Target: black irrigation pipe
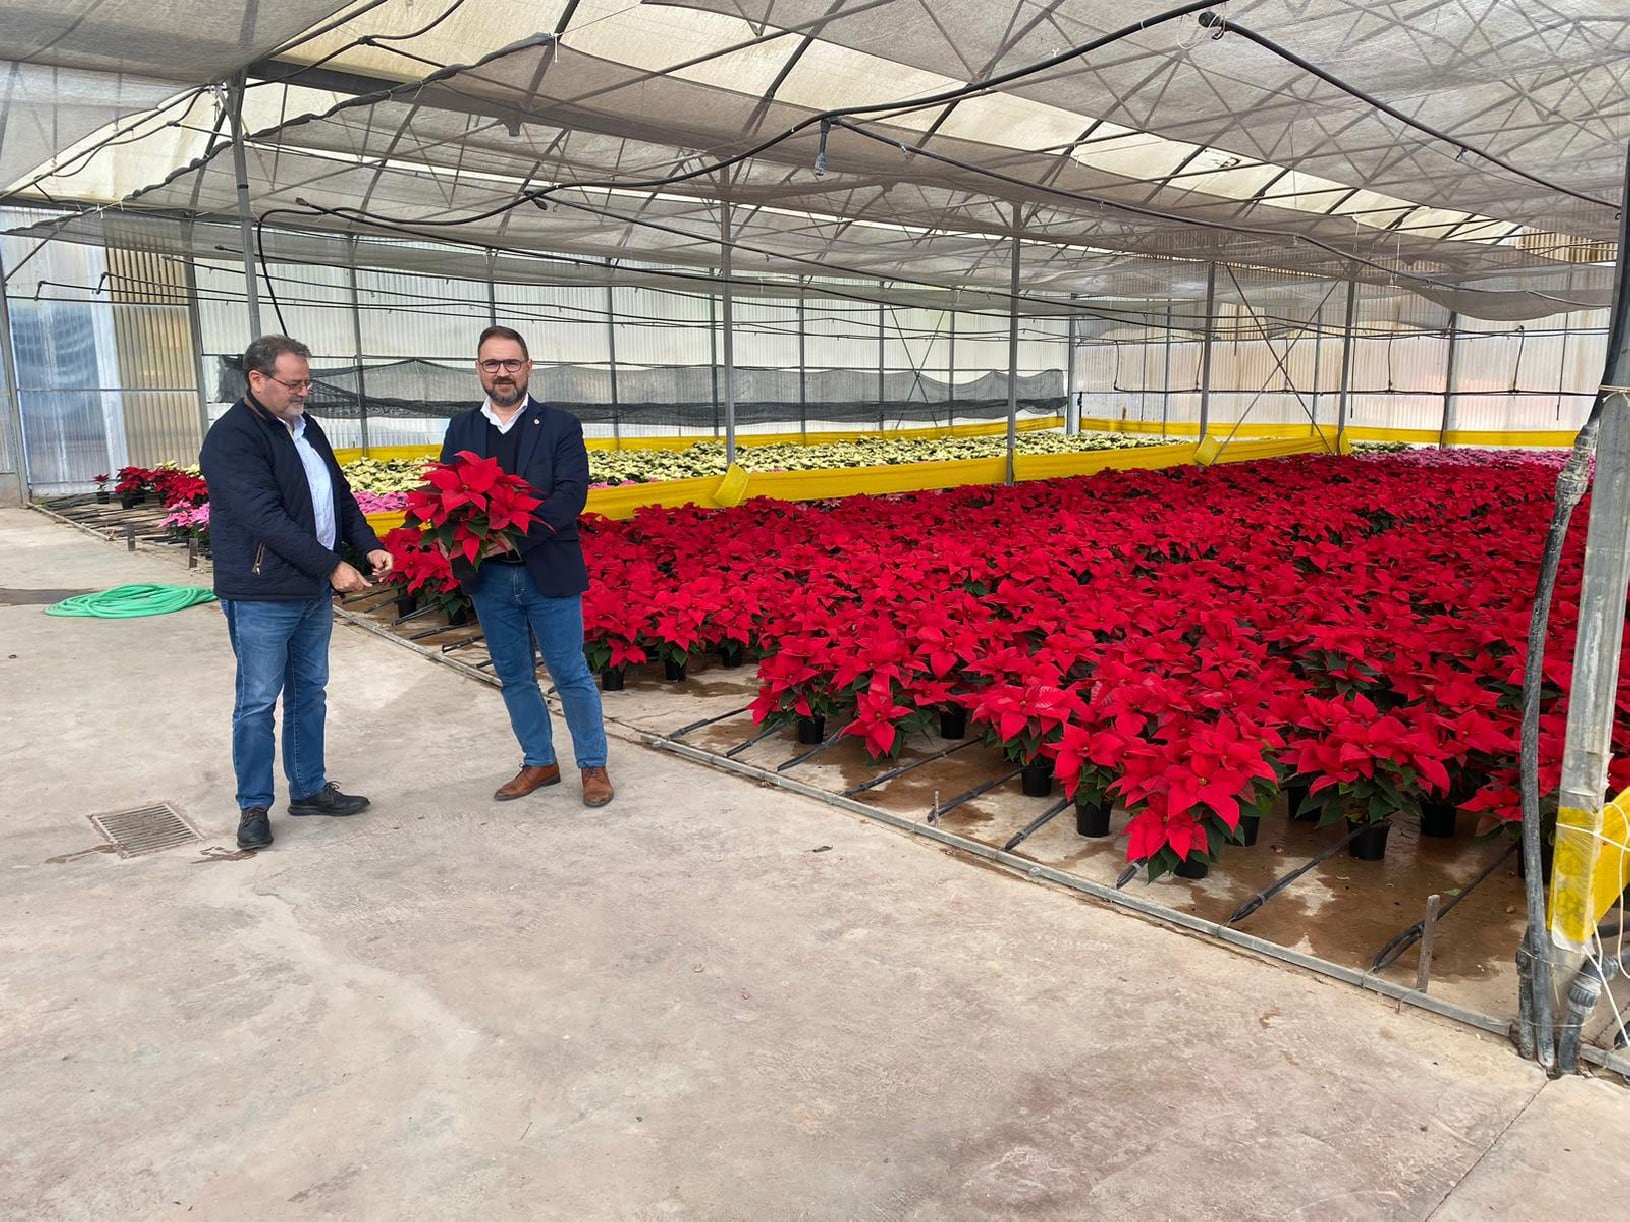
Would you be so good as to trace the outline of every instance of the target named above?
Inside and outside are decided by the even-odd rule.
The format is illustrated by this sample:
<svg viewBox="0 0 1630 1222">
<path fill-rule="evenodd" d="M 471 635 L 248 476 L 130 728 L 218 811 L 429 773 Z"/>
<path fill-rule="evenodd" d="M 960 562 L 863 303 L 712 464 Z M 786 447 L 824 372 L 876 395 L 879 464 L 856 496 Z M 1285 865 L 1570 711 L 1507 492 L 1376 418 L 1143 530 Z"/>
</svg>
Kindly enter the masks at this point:
<svg viewBox="0 0 1630 1222">
<path fill-rule="evenodd" d="M 968 739 L 928 756 L 894 768 L 868 781 L 844 791 L 843 796 L 850 797 L 879 786 L 903 774 L 923 765 L 946 757 L 954 752 L 979 743 L 979 739 Z"/>
<path fill-rule="evenodd" d="M 1523 170 L 1494 154 L 1459 140 L 1449 134 L 1404 114 L 1377 97 L 1344 81 L 1261 34 L 1227 19 L 1220 13 L 1209 11 L 1199 14 L 1199 24 L 1213 31 L 1212 38 L 1219 39 L 1231 31 L 1274 54 L 1289 63 L 1376 109 L 1404 125 L 1456 149 L 1458 154 L 1468 153 L 1490 162 L 1506 172 L 1549 190 L 1617 211 L 1619 206 L 1617 202 L 1583 193 Z"/>
<path fill-rule="evenodd" d="M 435 606 L 430 605 L 397 617 L 393 622 L 393 626 L 398 626 L 421 618 L 434 613 L 440 609 Z"/>
<path fill-rule="evenodd" d="M 1010 780 L 1022 772 L 1022 768 L 1017 768 L 990 781 L 981 784 L 969 790 L 943 805 L 936 805 L 936 814 L 940 816 Z"/>
<path fill-rule="evenodd" d="M 1279 880 L 1235 911 L 1224 924 L 1230 926 L 1255 912 L 1269 899 L 1316 866 L 1338 853 L 1361 834 L 1373 825 L 1369 823 L 1354 824 L 1346 836 Z"/>
<path fill-rule="evenodd" d="M 460 625 L 446 624 L 429 628 L 416 633 L 406 635 L 405 639 L 415 641 L 457 630 L 470 625 Z"/>
<path fill-rule="evenodd" d="M 723 714 L 693 722 L 671 733 L 668 737 L 675 740 L 693 731 L 728 719 L 750 710 L 753 706 L 750 704 Z"/>
<path fill-rule="evenodd" d="M 1136 874 L 1143 863 L 1135 862 L 1124 869 L 1117 879 L 1113 889 L 1120 891 Z"/>
<path fill-rule="evenodd" d="M 479 633 L 473 636 L 442 645 L 441 650 L 444 654 L 469 645 L 485 641 L 484 633 Z"/>
<path fill-rule="evenodd" d="M 1372 962 L 1371 972 L 1379 972 L 1388 967 L 1404 954 L 1424 934 L 1425 922 L 1421 921 L 1412 925 L 1387 942 L 1377 953 Z M 1440 921 L 1477 886 L 1485 880 L 1520 847 L 1520 841 L 1514 839 L 1488 866 L 1439 908 L 1436 920 Z"/>
<path fill-rule="evenodd" d="M 1003 852 L 1011 852 L 1026 839 L 1055 818 L 1073 803 L 1073 798 L 1065 798 L 1028 824 L 1010 839 L 1003 847 Z"/>
<path fill-rule="evenodd" d="M 845 724 L 832 732 L 826 739 L 809 750 L 788 760 L 777 766 L 777 772 L 783 772 L 802 763 L 835 745 L 849 723 Z"/>
<path fill-rule="evenodd" d="M 775 733 L 782 727 L 772 724 L 753 736 L 724 753 L 724 758 L 732 759 L 740 753 Z"/>
</svg>

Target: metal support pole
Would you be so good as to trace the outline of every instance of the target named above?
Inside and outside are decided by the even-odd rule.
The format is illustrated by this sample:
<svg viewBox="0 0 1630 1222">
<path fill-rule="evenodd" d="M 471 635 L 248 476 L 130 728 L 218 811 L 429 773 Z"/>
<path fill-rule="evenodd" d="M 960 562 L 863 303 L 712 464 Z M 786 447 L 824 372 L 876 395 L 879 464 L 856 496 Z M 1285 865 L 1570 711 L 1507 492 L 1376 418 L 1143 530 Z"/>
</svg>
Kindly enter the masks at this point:
<svg viewBox="0 0 1630 1222">
<path fill-rule="evenodd" d="M 1340 382 L 1337 415 L 1337 447 L 1339 451 L 1350 409 L 1350 395 L 1354 333 L 1357 305 L 1357 282 L 1349 280 L 1345 313 L 1341 358 Z"/>
<path fill-rule="evenodd" d="M 1172 390 L 1171 374 L 1173 339 L 1173 308 L 1169 303 L 1166 309 L 1166 323 L 1163 383 L 1164 387 L 1161 420 L 1161 435 L 1163 439 L 1168 436 L 1169 415 Z"/>
<path fill-rule="evenodd" d="M 1199 437 L 1202 441 L 1207 433 L 1209 421 L 1214 323 L 1216 265 L 1208 264 L 1207 286 L 1204 313 L 1204 326 L 1202 356 L 1200 410 L 1199 418 Z"/>
<path fill-rule="evenodd" d="M 727 201 L 721 199 L 720 204 L 723 283 L 722 305 L 724 376 L 725 439 L 726 443 L 725 459 L 727 467 L 735 462 L 736 438 L 732 263 L 730 224 L 730 207 Z"/>
<path fill-rule="evenodd" d="M 489 249 L 486 253 L 487 271 L 487 298 L 489 310 L 489 325 L 497 325 L 498 318 L 496 296 L 496 272 L 497 252 Z"/>
<path fill-rule="evenodd" d="M 1014 205 L 1014 230 L 1011 245 L 1008 362 L 1008 403 L 1005 482 L 1009 485 L 1015 484 L 1015 465 L 1017 405 L 1018 347 L 1018 297 L 1020 281 L 1021 259 L 1020 231 L 1022 223 L 1019 204 Z"/>
<path fill-rule="evenodd" d="M 1455 393 L 1456 357 L 1457 352 L 1456 335 L 1458 315 L 1452 311 L 1449 316 L 1447 334 L 1447 347 L 1442 417 L 1439 442 L 1440 451 L 1449 449 L 1449 435 L 1454 426 L 1453 402 Z"/>
<path fill-rule="evenodd" d="M 717 299 L 710 290 L 708 297 L 710 358 L 710 378 L 713 414 L 713 434 L 716 439 L 719 435 L 721 425 L 720 416 L 719 370 L 718 347 Z M 719 269 L 709 269 L 711 275 L 717 278 Z"/>
<path fill-rule="evenodd" d="M 1552 891 L 1551 911 L 1562 912 L 1567 899 L 1582 890 L 1588 894 L 1595 864 L 1602 852 L 1603 804 L 1608 782 L 1630 567 L 1630 394 L 1620 388 L 1630 385 L 1630 306 L 1623 277 L 1625 254 L 1620 250 L 1620 274 L 1613 326 L 1615 345 L 1608 353 L 1586 542 L 1558 806 L 1557 852 Z"/>
<path fill-rule="evenodd" d="M 1322 342 L 1324 305 L 1321 300 L 1314 322 L 1314 348 L 1310 416 L 1312 431 L 1316 434 L 1319 426 L 1318 407 L 1320 377 L 1322 362 Z M 1287 349 L 1286 358 L 1288 363 L 1289 353 Z"/>
<path fill-rule="evenodd" d="M 799 428 L 801 443 L 808 444 L 806 330 L 806 312 L 805 287 L 800 277 L 797 300 L 798 393 L 799 411 Z"/>
<path fill-rule="evenodd" d="M 207 385 L 195 263 L 191 251 L 191 233 L 192 223 L 188 221 L 188 252 L 184 258 L 184 272 L 187 301 L 186 305 L 194 360 L 194 374 L 197 381 L 197 393 L 200 430 L 200 442 L 207 433 L 211 423 L 208 410 L 209 396 Z"/>
<path fill-rule="evenodd" d="M 1077 317 L 1073 311 L 1067 316 L 1066 381 L 1066 396 L 1065 429 L 1066 435 L 1073 436 L 1080 432 L 1080 412 L 1077 397 L 1075 361 L 1077 337 Z"/>
<path fill-rule="evenodd" d="M 607 280 L 606 294 L 609 382 L 612 416 L 613 435 L 615 448 L 621 450 L 620 398 L 619 393 L 617 361 L 614 288 Z M 607 267 L 609 276 L 611 265 L 608 260 Z"/>
<path fill-rule="evenodd" d="M 251 342 L 262 335 L 257 283 L 252 213 L 244 144 L 242 105 L 247 75 L 240 70 L 233 78 L 229 93 L 229 116 L 232 133 L 233 159 L 239 215 L 241 244 L 246 283 L 246 299 Z"/>
<path fill-rule="evenodd" d="M 947 422 L 948 426 L 955 424 L 956 411 L 954 405 L 957 395 L 955 390 L 956 354 L 956 335 L 957 313 L 954 307 L 949 310 L 949 322 L 947 368 L 947 395 L 948 409 Z"/>
<path fill-rule="evenodd" d="M 0 253 L 0 365 L 3 369 L 7 397 L 6 430 L 11 441 L 5 453 L 0 453 L 0 470 L 14 465 L 17 479 L 17 492 L 20 503 L 27 504 L 30 499 L 30 484 L 27 456 L 27 446 L 22 423 L 19 379 L 16 364 L 8 301 L 8 290 L 3 258 Z"/>
<path fill-rule="evenodd" d="M 1630 522 L 1630 402 L 1621 390 L 1630 376 L 1630 295 L 1627 291 L 1627 268 L 1630 264 L 1630 208 L 1621 209 L 1613 304 L 1602 385 L 1557 482 L 1552 522 L 1543 553 L 1524 666 L 1521 778 L 1527 931 L 1519 954 L 1519 1051 L 1549 1070 L 1557 1064 L 1553 942 L 1580 951 L 1595 925 L 1579 892 L 1590 893 L 1589 879 L 1601 848 L 1602 813 L 1630 564 L 1624 531 Z M 1541 675 L 1552 591 L 1570 516 L 1589 486 L 1589 466 L 1594 456 L 1595 485 L 1587 535 L 1557 814 L 1557 850 L 1549 915 L 1543 882 L 1538 774 Z M 1550 914 L 1573 928 L 1571 937 L 1558 938 L 1547 919 Z M 1630 200 L 1630 165 L 1627 161 L 1624 199 Z"/>
<path fill-rule="evenodd" d="M 357 238 L 353 235 L 350 240 L 347 283 L 352 321 L 354 361 L 357 381 L 357 399 L 359 430 L 359 443 L 364 457 L 369 456 L 371 451 L 368 421 L 363 336 L 362 332 L 356 258 Z"/>
<path fill-rule="evenodd" d="M 880 437 L 885 428 L 886 378 L 886 308 L 881 295 L 886 291 L 885 282 L 879 280 L 878 320 L 878 386 L 877 390 L 878 410 L 877 426 Z"/>
</svg>

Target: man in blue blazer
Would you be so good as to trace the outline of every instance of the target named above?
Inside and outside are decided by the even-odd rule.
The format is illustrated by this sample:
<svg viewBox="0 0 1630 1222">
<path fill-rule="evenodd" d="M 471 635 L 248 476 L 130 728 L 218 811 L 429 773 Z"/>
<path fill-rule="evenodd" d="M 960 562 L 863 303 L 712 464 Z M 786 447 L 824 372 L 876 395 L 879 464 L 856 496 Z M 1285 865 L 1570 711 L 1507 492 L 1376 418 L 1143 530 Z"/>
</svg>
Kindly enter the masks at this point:
<svg viewBox="0 0 1630 1222">
<path fill-rule="evenodd" d="M 549 713 L 537 680 L 532 644 L 535 637 L 560 695 L 587 806 L 605 806 L 615 796 L 607 771 L 607 744 L 599 692 L 583 652 L 582 595 L 589 585 L 576 522 L 586 503 L 589 469 L 581 424 L 572 414 L 531 399 L 527 392 L 531 363 L 524 338 L 510 327 L 491 326 L 479 338 L 476 368 L 487 400 L 450 420 L 441 454 L 444 463 L 464 451 L 498 459 L 501 469 L 526 480 L 542 500 L 529 530 L 513 550 L 484 558 L 473 576 L 460 579 L 471 598 L 490 649 L 512 727 L 524 756 L 518 774 L 494 793 L 497 800 L 512 800 L 561 782 Z"/>
</svg>

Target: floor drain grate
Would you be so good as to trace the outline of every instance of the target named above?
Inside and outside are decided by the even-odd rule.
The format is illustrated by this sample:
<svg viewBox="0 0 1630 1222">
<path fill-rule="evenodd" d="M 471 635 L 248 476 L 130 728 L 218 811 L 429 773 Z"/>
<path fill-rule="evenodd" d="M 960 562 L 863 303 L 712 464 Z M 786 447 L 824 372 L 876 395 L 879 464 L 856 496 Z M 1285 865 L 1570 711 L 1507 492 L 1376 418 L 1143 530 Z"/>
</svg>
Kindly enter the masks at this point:
<svg viewBox="0 0 1630 1222">
<path fill-rule="evenodd" d="M 184 844 L 200 841 L 202 837 L 169 804 L 161 803 L 110 813 L 90 816 L 90 821 L 118 850 L 122 857 L 130 857 L 158 852 Z"/>
</svg>

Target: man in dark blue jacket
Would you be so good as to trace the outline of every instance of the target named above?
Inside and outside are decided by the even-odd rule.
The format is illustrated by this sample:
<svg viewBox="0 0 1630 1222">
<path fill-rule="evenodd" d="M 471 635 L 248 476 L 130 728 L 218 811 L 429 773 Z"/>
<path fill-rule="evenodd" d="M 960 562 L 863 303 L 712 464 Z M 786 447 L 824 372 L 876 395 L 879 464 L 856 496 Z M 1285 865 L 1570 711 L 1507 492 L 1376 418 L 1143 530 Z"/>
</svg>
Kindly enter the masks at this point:
<svg viewBox="0 0 1630 1222">
<path fill-rule="evenodd" d="M 325 776 L 324 747 L 329 648 L 333 619 L 331 593 L 366 590 L 371 581 L 340 556 L 341 541 L 366 557 L 375 579 L 389 573 L 392 562 L 359 508 L 320 425 L 303 413 L 310 386 L 308 348 L 284 336 L 265 336 L 252 343 L 243 357 L 249 392 L 210 427 L 201 452 L 201 468 L 208 487 L 214 582 L 237 660 L 232 739 L 240 820 L 236 843 L 243 849 L 260 849 L 273 843 L 268 814 L 273 799 L 274 711 L 280 692 L 283 700 L 283 763 L 290 790 L 290 815 L 348 816 L 367 808 L 368 798 L 341 793 Z"/>
<path fill-rule="evenodd" d="M 607 743 L 599 694 L 583 652 L 582 595 L 589 585 L 576 522 L 586 503 L 589 471 L 581 424 L 574 415 L 531 399 L 527 391 L 531 363 L 524 339 L 511 328 L 493 326 L 480 334 L 476 366 L 487 401 L 450 420 L 440 459 L 445 462 L 464 451 L 498 459 L 501 470 L 526 479 L 542 502 L 526 535 L 512 549 L 484 559 L 473 577 L 463 577 L 491 652 L 512 728 L 524 755 L 519 773 L 494 793 L 497 800 L 512 800 L 561 782 L 548 709 L 538 685 L 532 642 L 535 637 L 560 695 L 581 779 L 584 805 L 602 807 L 615 796 L 607 771 Z"/>
</svg>

